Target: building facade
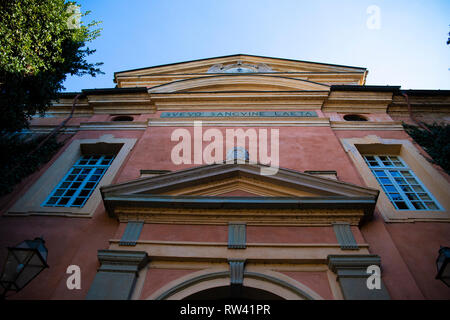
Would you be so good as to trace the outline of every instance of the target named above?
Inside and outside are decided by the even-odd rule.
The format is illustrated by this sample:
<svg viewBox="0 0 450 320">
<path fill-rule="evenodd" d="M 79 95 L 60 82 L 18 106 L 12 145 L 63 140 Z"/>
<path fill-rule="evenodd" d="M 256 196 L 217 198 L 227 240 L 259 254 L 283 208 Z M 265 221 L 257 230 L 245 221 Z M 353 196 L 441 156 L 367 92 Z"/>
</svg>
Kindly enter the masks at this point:
<svg viewBox="0 0 450 320">
<path fill-rule="evenodd" d="M 368 71 L 363 68 L 240 54 L 118 72 L 114 76 L 115 88 L 82 90 L 78 93 L 64 93 L 43 118 L 35 118 L 30 125 L 30 133 L 48 133 L 70 116 L 58 135 L 66 143 L 52 160 L 17 186 L 13 192 L 1 199 L 0 246 L 6 248 L 27 239 L 43 236 L 48 252 L 48 268 L 11 299 L 213 299 L 227 298 L 264 299 L 450 299 L 450 289 L 436 278 L 436 260 L 440 246 L 450 246 L 450 178 L 404 130 L 401 122 L 449 123 L 450 92 L 437 90 L 403 90 L 397 86 L 365 86 Z M 79 266 L 81 282 L 79 288 L 68 285 L 72 280 L 68 266 Z M 1 263 L 6 259 L 6 250 L 1 250 Z"/>
</svg>

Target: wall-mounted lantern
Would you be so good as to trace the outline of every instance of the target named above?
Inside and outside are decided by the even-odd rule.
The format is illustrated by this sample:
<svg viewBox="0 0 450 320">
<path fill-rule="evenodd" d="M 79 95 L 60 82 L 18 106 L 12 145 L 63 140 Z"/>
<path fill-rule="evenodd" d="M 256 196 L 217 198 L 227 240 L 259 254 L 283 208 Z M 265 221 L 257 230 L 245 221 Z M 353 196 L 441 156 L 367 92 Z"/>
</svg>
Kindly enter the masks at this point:
<svg viewBox="0 0 450 320">
<path fill-rule="evenodd" d="M 450 287 L 450 263 L 449 265 L 450 259 L 450 248 L 448 247 L 441 247 L 439 251 L 439 253 L 438 257 L 436 261 L 437 268 L 437 272 L 436 279 L 443 281 L 446 285 Z"/>
<path fill-rule="evenodd" d="M 46 242 L 41 238 L 36 238 L 33 240 L 26 240 L 14 247 L 8 247 L 8 255 L 2 272 L 0 276 L 0 284 L 3 288 L 3 291 L 0 297 L 5 298 L 7 291 L 19 291 L 23 288 L 40 273 L 43 269 L 48 268 L 47 261 L 48 251 L 44 244 Z"/>
</svg>

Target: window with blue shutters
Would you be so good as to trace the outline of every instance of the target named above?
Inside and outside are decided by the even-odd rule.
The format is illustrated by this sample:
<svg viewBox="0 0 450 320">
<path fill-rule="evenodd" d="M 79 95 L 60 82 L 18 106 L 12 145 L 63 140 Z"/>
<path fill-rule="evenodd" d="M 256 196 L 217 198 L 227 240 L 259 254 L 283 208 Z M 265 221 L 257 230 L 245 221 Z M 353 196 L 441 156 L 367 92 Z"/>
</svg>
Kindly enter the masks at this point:
<svg viewBox="0 0 450 320">
<path fill-rule="evenodd" d="M 442 210 L 438 203 L 431 194 L 404 161 L 399 156 L 389 155 L 364 155 L 364 159 L 391 202 L 397 210 Z"/>
<path fill-rule="evenodd" d="M 114 159 L 114 155 L 84 155 L 74 164 L 56 187 L 47 198 L 42 205 L 46 207 L 83 207 L 109 167 Z"/>
</svg>

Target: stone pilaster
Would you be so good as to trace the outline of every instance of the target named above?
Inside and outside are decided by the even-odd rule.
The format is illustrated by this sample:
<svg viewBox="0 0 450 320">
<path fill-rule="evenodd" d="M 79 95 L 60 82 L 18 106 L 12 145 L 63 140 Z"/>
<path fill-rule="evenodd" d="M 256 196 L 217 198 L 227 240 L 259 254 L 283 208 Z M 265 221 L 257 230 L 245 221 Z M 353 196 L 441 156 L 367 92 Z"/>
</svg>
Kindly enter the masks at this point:
<svg viewBox="0 0 450 320">
<path fill-rule="evenodd" d="M 372 273 L 368 272 L 368 266 L 381 266 L 381 258 L 377 255 L 328 255 L 328 266 L 336 275 L 344 296 L 345 300 L 388 300 L 390 297 L 384 285 L 380 273 L 379 277 L 380 289 L 376 288 L 370 289 L 368 283 L 368 278 L 374 276 Z"/>
<path fill-rule="evenodd" d="M 109 250 L 98 250 L 98 258 L 101 265 L 88 292 L 86 299 L 89 300 L 126 300 L 130 299 L 140 269 L 144 267 L 148 262 L 148 256 L 146 252 L 135 251 Z"/>
</svg>

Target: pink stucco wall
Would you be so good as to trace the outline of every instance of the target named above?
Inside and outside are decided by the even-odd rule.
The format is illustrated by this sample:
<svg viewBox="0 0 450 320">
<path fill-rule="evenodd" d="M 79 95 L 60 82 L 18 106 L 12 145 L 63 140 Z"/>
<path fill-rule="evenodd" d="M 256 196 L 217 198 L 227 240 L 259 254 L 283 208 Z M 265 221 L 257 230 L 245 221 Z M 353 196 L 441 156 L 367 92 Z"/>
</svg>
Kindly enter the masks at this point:
<svg viewBox="0 0 450 320">
<path fill-rule="evenodd" d="M 109 239 L 119 239 L 123 233 L 124 225 L 108 217 L 101 203 L 91 218 L 44 217 L 40 216 L 24 217 L 2 217 L 0 225 L 0 262 L 5 260 L 7 246 L 13 246 L 24 240 L 43 235 L 49 250 L 49 269 L 45 271 L 20 293 L 13 295 L 10 299 L 84 299 L 98 267 L 97 250 L 109 248 Z M 359 228 L 354 227 L 353 231 L 358 243 L 369 243 L 370 252 L 382 256 L 383 278 L 392 299 L 450 299 L 450 290 L 434 278 L 438 245 L 450 245 L 450 225 L 446 223 L 385 223 L 379 213 L 375 212 L 374 220 Z M 268 131 L 278 128 L 280 135 L 280 167 L 301 171 L 310 170 L 336 170 L 339 180 L 364 186 L 362 178 L 341 145 L 339 139 L 372 135 L 393 139 L 409 139 L 408 135 L 401 131 L 334 131 L 329 127 L 267 127 Z M 170 152 L 177 143 L 169 139 L 175 127 L 149 127 L 144 131 L 79 131 L 65 146 L 75 139 L 96 138 L 109 133 L 117 137 L 138 139 L 112 183 L 124 182 L 139 178 L 141 169 L 166 170 L 175 171 L 199 165 L 175 165 L 170 160 Z M 333 243 L 337 242 L 331 227 L 260 227 L 248 226 L 247 242 L 261 243 L 268 242 Z M 227 226 L 181 225 L 159 225 L 145 224 L 141 234 L 140 240 L 227 242 Z M 194 270 L 177 270 L 167 271 L 155 269 L 144 286 L 141 298 L 146 297 L 163 285 Z M 16 187 L 14 192 L 0 200 L 2 214 L 29 188 L 50 165 L 51 161 Z M 324 275 L 319 272 L 313 280 L 300 273 L 285 273 L 310 286 L 325 298 L 331 297 L 330 289 L 325 284 Z M 82 289 L 69 291 L 66 287 L 66 268 L 72 264 L 80 265 L 82 272 Z M 76 118 L 71 120 L 71 124 L 90 121 L 110 121 L 109 115 L 100 115 L 89 118 Z M 58 123 L 55 119 L 47 118 L 38 121 L 42 126 Z M 159 114 L 136 117 L 140 121 L 153 117 L 159 118 Z M 388 121 L 389 117 L 376 115 L 377 121 Z M 217 127 L 225 137 L 226 127 Z M 64 147 L 53 160 L 64 152 Z M 193 137 L 193 128 L 187 128 Z M 257 132 L 262 127 L 254 127 Z"/>
<path fill-rule="evenodd" d="M 312 170 L 336 170 L 340 180 L 360 185 L 362 181 L 356 169 L 351 165 L 347 156 L 338 139 L 329 127 L 267 127 L 268 133 L 272 129 L 279 129 L 279 145 L 280 167 L 299 171 Z M 200 165 L 198 164 L 183 164 L 177 165 L 171 162 L 171 150 L 180 142 L 171 140 L 171 135 L 176 127 L 149 127 L 137 144 L 129 161 L 117 181 L 123 182 L 138 178 L 140 174 L 140 169 L 166 170 L 176 171 Z M 234 127 L 215 127 L 222 132 L 222 136 L 226 137 L 226 129 L 237 129 Z M 185 127 L 190 132 L 192 149 L 194 145 L 194 135 L 192 127 Z M 245 129 L 255 129 L 257 133 L 261 127 L 246 127 Z M 225 142 L 222 154 L 226 157 Z M 204 131 L 214 127 L 204 127 Z M 203 148 L 209 143 L 204 141 Z"/>
</svg>

